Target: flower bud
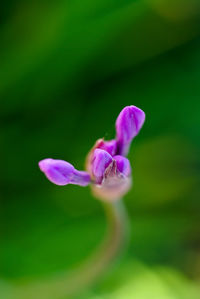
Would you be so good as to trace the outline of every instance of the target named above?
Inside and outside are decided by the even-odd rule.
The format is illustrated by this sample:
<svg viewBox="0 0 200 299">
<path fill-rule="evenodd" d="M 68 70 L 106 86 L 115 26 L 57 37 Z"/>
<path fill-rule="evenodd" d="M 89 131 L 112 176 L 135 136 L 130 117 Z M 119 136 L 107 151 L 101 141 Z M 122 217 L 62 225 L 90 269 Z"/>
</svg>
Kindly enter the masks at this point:
<svg viewBox="0 0 200 299">
<path fill-rule="evenodd" d="M 50 159 L 45 159 L 39 162 L 39 167 L 40 169 L 46 176 L 51 182 L 57 185 L 61 185 L 74 184 L 82 186 L 87 186 L 90 182 L 90 176 L 87 172 L 81 171 L 76 170 L 71 164 L 65 161 L 52 159 L 48 158 Z"/>
<path fill-rule="evenodd" d="M 126 155 L 128 152 L 130 144 L 132 140 L 139 132 L 145 120 L 145 113 L 140 109 L 135 106 L 126 106 L 120 113 L 116 121 L 116 128 L 118 147 L 118 154 L 122 155 Z"/>
</svg>

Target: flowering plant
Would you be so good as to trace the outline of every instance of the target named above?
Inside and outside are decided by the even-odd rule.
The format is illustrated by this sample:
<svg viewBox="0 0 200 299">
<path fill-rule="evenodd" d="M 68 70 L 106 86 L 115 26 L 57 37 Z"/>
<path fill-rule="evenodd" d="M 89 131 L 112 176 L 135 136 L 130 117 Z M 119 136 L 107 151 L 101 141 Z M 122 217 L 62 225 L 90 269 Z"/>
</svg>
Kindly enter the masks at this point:
<svg viewBox="0 0 200 299">
<path fill-rule="evenodd" d="M 131 186 L 131 168 L 130 163 L 126 156 L 128 153 L 130 145 L 133 139 L 139 132 L 145 120 L 145 113 L 140 109 L 134 106 L 126 106 L 120 113 L 116 121 L 116 138 L 109 141 L 102 139 L 97 140 L 94 146 L 90 151 L 86 159 L 86 171 L 80 171 L 75 169 L 73 165 L 63 160 L 45 159 L 39 162 L 40 169 L 46 176 L 49 180 L 55 184 L 60 185 L 74 184 L 82 186 L 86 186 L 90 184 L 94 195 L 101 200 L 107 217 L 108 225 L 108 234 L 103 242 L 99 247 L 83 265 L 69 276 L 62 278 L 64 285 L 62 296 L 69 296 L 81 291 L 88 286 L 95 282 L 98 277 L 104 272 L 111 263 L 119 254 L 121 250 L 125 246 L 129 230 L 126 211 L 125 211 L 122 200 L 117 200 L 124 196 Z M 51 287 L 54 291 L 54 286 L 52 283 Z M 45 290 L 45 283 L 43 287 Z"/>
</svg>

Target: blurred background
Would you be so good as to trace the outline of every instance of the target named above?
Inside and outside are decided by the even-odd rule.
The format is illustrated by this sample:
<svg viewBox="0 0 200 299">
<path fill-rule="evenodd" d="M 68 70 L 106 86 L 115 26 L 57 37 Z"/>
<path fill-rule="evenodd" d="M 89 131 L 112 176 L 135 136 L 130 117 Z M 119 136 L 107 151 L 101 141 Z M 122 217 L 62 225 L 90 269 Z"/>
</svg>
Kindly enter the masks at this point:
<svg viewBox="0 0 200 299">
<path fill-rule="evenodd" d="M 84 169 L 85 156 L 97 139 L 104 136 L 107 140 L 115 136 L 114 124 L 117 116 L 125 105 L 135 105 L 146 111 L 146 122 L 139 136 L 134 140 L 129 156 L 133 169 L 134 186 L 124 199 L 130 217 L 131 227 L 131 241 L 126 253 L 94 286 L 84 290 L 75 298 L 86 299 L 200 299 L 200 101 L 200 0 L 33 0 L 14 0 L 1 2 L 0 19 L 0 153 L 1 160 L 0 186 L 0 299 L 17 298 L 16 290 L 22 281 L 24 285 L 45 279 L 51 284 L 56 283 L 56 276 L 75 268 L 94 250 L 104 236 L 106 223 L 101 203 L 92 197 L 89 187 L 68 186 L 60 187 L 51 184 L 38 169 L 38 160 L 49 157 L 70 161 L 77 169 Z M 41 298 L 33 287 L 32 294 L 24 298 Z M 58 299 L 56 293 L 51 298 Z"/>
</svg>

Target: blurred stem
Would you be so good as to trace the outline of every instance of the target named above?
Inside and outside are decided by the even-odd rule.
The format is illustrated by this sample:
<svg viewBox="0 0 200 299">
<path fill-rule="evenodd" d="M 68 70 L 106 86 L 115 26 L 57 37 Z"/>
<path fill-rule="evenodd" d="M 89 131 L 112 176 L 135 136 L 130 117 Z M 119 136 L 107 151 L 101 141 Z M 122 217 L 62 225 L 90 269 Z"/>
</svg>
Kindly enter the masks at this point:
<svg viewBox="0 0 200 299">
<path fill-rule="evenodd" d="M 93 284 L 111 265 L 117 259 L 127 243 L 128 231 L 129 231 L 128 226 L 127 216 L 123 202 L 120 200 L 114 202 L 108 203 L 106 202 L 102 202 L 104 210 L 106 215 L 108 228 L 107 234 L 105 238 L 93 255 L 90 257 L 88 262 L 83 269 L 83 271 L 80 276 L 80 280 L 79 287 L 83 286 L 84 287 L 88 285 Z"/>
<path fill-rule="evenodd" d="M 119 257 L 126 245 L 128 240 L 129 230 L 127 214 L 122 200 L 118 200 L 113 202 L 102 202 L 105 213 L 106 214 L 108 231 L 105 238 L 98 248 L 80 267 L 69 274 L 65 274 L 29 285 L 24 286 L 20 291 L 19 298 L 38 298 L 47 299 L 68 298 L 77 295 L 81 292 L 94 284 Z"/>
</svg>

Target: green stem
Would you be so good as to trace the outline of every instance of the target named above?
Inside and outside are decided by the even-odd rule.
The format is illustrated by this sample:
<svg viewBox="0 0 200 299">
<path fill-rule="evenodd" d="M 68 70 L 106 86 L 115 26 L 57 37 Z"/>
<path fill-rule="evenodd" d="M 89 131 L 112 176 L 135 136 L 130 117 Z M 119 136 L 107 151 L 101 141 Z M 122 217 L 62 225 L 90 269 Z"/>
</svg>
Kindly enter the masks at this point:
<svg viewBox="0 0 200 299">
<path fill-rule="evenodd" d="M 39 282 L 21 286 L 15 290 L 15 298 L 20 299 L 28 298 L 31 299 L 35 298 L 48 299 L 68 298 L 78 294 L 95 283 L 106 271 L 119 256 L 127 243 L 129 229 L 128 228 L 127 214 L 122 200 L 118 200 L 113 202 L 102 202 L 106 215 L 108 227 L 108 231 L 105 239 L 94 253 L 76 270 L 69 274 L 64 274 Z"/>
</svg>

